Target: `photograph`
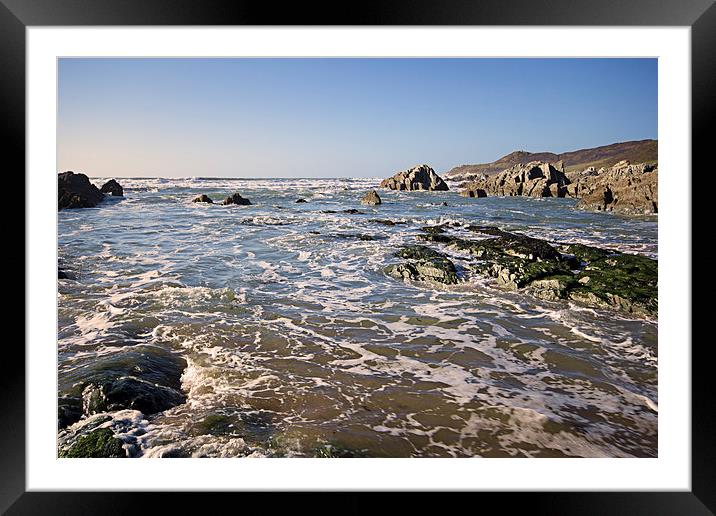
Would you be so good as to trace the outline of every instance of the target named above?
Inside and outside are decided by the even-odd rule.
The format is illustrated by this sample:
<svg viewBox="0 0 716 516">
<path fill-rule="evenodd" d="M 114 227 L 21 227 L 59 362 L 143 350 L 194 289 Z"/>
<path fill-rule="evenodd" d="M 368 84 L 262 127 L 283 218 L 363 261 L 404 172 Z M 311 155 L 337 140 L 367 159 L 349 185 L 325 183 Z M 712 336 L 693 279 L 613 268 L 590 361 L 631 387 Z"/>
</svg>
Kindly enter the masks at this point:
<svg viewBox="0 0 716 516">
<path fill-rule="evenodd" d="M 659 58 L 643 57 L 78 57 L 57 57 L 56 169 L 57 179 L 57 342 L 45 344 L 57 361 L 57 458 L 658 458 L 659 254 Z M 671 169 L 664 150 L 667 177 L 689 172 Z"/>
</svg>

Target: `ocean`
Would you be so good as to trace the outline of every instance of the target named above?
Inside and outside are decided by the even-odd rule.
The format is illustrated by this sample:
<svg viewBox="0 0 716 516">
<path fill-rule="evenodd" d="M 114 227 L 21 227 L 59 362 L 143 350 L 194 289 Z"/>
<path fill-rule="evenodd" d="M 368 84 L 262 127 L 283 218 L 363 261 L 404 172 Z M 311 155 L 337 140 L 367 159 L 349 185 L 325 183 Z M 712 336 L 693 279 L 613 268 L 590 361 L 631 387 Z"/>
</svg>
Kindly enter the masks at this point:
<svg viewBox="0 0 716 516">
<path fill-rule="evenodd" d="M 573 199 L 463 198 L 453 183 L 449 192 L 401 192 L 378 190 L 384 204 L 362 207 L 360 200 L 380 179 L 120 179 L 126 197 L 109 199 L 94 208 L 58 212 L 58 264 L 74 278 L 58 280 L 58 396 L 75 395 L 82 378 L 107 369 L 107 364 L 138 349 L 160 360 L 168 352 L 186 362 L 177 385 L 183 401 L 153 415 L 125 408 L 94 414 L 120 438 L 129 457 L 655 457 L 657 453 L 657 321 L 581 306 L 569 301 L 542 301 L 524 292 L 507 290 L 465 268 L 466 258 L 453 254 L 460 282 L 450 286 L 401 282 L 385 275 L 384 266 L 401 261 L 394 254 L 402 245 L 415 244 L 423 226 L 448 222 L 496 226 L 556 243 L 575 242 L 658 258 L 656 217 L 631 218 L 577 210 Z M 245 206 L 193 203 L 192 198 L 205 193 L 217 203 L 236 191 L 254 204 Z M 461 235 L 462 225 L 448 230 Z M 60 444 L 69 430 L 60 429 Z"/>
</svg>

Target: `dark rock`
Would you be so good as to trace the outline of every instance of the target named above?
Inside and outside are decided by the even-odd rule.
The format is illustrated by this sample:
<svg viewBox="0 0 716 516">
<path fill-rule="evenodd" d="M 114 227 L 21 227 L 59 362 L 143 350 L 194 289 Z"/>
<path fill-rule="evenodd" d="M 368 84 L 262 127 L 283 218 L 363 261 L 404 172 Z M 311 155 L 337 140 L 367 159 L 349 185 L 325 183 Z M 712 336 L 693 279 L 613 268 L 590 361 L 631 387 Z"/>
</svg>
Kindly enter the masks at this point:
<svg viewBox="0 0 716 516">
<path fill-rule="evenodd" d="M 375 190 L 372 190 L 366 194 L 362 199 L 360 204 L 371 205 L 380 205 L 382 202 L 378 194 Z"/>
<path fill-rule="evenodd" d="M 185 397 L 181 390 L 181 375 L 186 366 L 186 361 L 173 353 L 158 346 L 137 346 L 127 350 L 121 350 L 110 355 L 93 360 L 87 364 L 63 375 L 60 390 L 67 406 L 63 411 L 75 413 L 77 400 L 82 399 L 82 412 L 85 417 L 96 413 L 124 409 L 135 409 L 147 414 L 151 414 L 162 411 L 184 402 Z"/>
<path fill-rule="evenodd" d="M 487 192 L 483 189 L 479 188 L 475 188 L 471 189 L 467 188 L 461 192 L 461 195 L 466 197 L 479 198 L 487 197 Z"/>
<path fill-rule="evenodd" d="M 93 207 L 103 200 L 104 196 L 100 190 L 90 182 L 88 177 L 84 174 L 76 174 L 71 171 L 58 174 L 58 209 L 72 209 Z"/>
<path fill-rule="evenodd" d="M 213 200 L 205 194 L 202 194 L 194 198 L 192 202 L 197 203 L 206 203 L 213 204 Z"/>
<path fill-rule="evenodd" d="M 79 436 L 65 449 L 60 451 L 59 456 L 63 458 L 122 458 L 126 456 L 121 440 L 115 437 L 113 432 L 108 428 L 98 428 Z"/>
<path fill-rule="evenodd" d="M 123 196 L 123 188 L 116 180 L 112 179 L 104 184 L 100 189 L 101 193 L 109 194 L 113 196 Z"/>
<path fill-rule="evenodd" d="M 252 204 L 250 200 L 242 197 L 238 192 L 231 195 L 224 200 L 222 204 L 225 205 L 250 205 Z"/>
<path fill-rule="evenodd" d="M 385 219 L 370 219 L 369 222 L 371 222 L 387 226 L 392 226 L 406 224 L 408 223 L 404 221 L 396 221 Z"/>
<path fill-rule="evenodd" d="M 295 203 L 307 203 L 306 199 L 300 198 L 296 200 Z"/>
<path fill-rule="evenodd" d="M 82 400 L 83 414 L 88 415 L 124 409 L 138 410 L 146 414 L 151 414 L 163 411 L 187 401 L 185 395 L 176 389 L 151 383 L 134 377 L 124 377 L 98 383 L 91 383 L 86 386 L 82 394 Z"/>
<path fill-rule="evenodd" d="M 423 164 L 401 172 L 399 172 L 390 178 L 383 180 L 380 184 L 380 188 L 387 188 L 393 190 L 403 190 L 412 191 L 416 190 L 445 191 L 449 190 L 447 184 L 435 172 L 430 166 Z"/>
<path fill-rule="evenodd" d="M 422 227 L 422 231 L 423 231 L 430 234 L 440 234 L 445 233 L 445 229 L 441 225 L 438 225 L 434 226 L 426 226 Z"/>
<path fill-rule="evenodd" d="M 58 268 L 58 279 L 76 279 L 75 275 L 61 268 Z"/>
<path fill-rule="evenodd" d="M 82 402 L 81 398 L 74 396 L 62 396 L 58 398 L 58 427 L 61 429 L 66 427 L 80 420 L 83 414 L 82 409 Z"/>
<path fill-rule="evenodd" d="M 356 209 L 347 209 L 339 212 L 334 210 L 321 210 L 321 213 L 332 214 L 342 213 L 351 214 L 362 214 L 366 213 Z"/>
</svg>

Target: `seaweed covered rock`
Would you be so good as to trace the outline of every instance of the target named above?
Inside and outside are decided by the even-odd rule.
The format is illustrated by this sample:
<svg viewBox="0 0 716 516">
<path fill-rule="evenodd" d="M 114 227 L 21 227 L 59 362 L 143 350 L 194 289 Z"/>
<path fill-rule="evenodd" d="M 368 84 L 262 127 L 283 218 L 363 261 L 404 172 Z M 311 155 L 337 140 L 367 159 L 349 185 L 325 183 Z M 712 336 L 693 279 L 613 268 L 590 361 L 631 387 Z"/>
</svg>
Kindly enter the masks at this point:
<svg viewBox="0 0 716 516">
<path fill-rule="evenodd" d="M 94 429 L 78 436 L 63 449 L 60 448 L 59 457 L 64 458 L 122 458 L 126 456 L 121 440 L 114 436 L 114 434 L 109 428 L 104 427 Z"/>
<path fill-rule="evenodd" d="M 90 182 L 88 177 L 84 174 L 69 171 L 58 174 L 58 209 L 73 209 L 94 207 L 104 199 L 104 194 L 94 185 Z"/>
<path fill-rule="evenodd" d="M 380 187 L 395 190 L 403 190 L 412 191 L 417 190 L 440 191 L 446 191 L 450 189 L 442 178 L 428 165 L 422 164 L 407 170 L 399 172 L 393 176 L 384 180 L 380 183 Z"/>
<path fill-rule="evenodd" d="M 114 196 L 123 196 L 123 188 L 116 180 L 112 179 L 104 184 L 100 189 L 101 193 L 108 194 Z"/>
<path fill-rule="evenodd" d="M 243 198 L 238 192 L 229 196 L 223 201 L 222 205 L 250 205 L 252 204 L 250 200 L 246 198 Z"/>
<path fill-rule="evenodd" d="M 192 202 L 197 203 L 204 203 L 213 204 L 213 200 L 205 194 L 202 194 L 194 198 Z"/>
<path fill-rule="evenodd" d="M 488 237 L 479 239 L 467 239 L 431 229 L 425 233 L 418 235 L 419 239 L 444 245 L 450 249 L 466 254 L 473 259 L 468 268 L 479 274 L 495 278 L 498 284 L 509 289 L 525 289 L 535 297 L 552 301 L 568 299 L 590 307 L 615 309 L 643 317 L 656 317 L 658 312 L 658 262 L 647 257 L 623 253 L 581 244 L 563 244 L 557 247 L 543 240 L 505 231 L 491 226 L 467 226 L 467 230 Z M 404 264 L 403 268 L 392 270 L 392 275 L 398 277 L 411 277 L 416 275 L 415 268 Z M 448 259 L 443 255 L 427 247 L 422 247 L 421 255 L 427 255 L 429 251 Z"/>
<path fill-rule="evenodd" d="M 396 253 L 396 256 L 409 260 L 399 264 L 392 264 L 387 266 L 384 270 L 387 275 L 397 279 L 417 281 L 422 281 L 446 284 L 454 284 L 458 282 L 457 273 L 454 264 L 443 254 L 424 246 L 409 246 L 403 248 Z"/>
</svg>

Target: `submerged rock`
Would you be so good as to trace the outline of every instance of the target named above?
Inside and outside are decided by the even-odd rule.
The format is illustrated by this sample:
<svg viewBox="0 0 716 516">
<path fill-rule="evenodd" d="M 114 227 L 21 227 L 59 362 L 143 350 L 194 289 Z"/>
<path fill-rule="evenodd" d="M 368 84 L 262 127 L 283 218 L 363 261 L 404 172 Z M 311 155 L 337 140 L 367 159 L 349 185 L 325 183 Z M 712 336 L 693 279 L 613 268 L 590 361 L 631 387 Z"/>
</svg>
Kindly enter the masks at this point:
<svg viewBox="0 0 716 516">
<path fill-rule="evenodd" d="M 58 174 L 58 209 L 73 209 L 94 207 L 104 199 L 104 194 L 94 185 L 90 182 L 88 177 L 84 174 L 69 171 Z"/>
<path fill-rule="evenodd" d="M 407 170 L 399 172 L 390 178 L 384 180 L 380 183 L 380 187 L 395 190 L 403 190 L 412 191 L 417 190 L 440 191 L 446 191 L 450 189 L 442 178 L 436 174 L 434 170 L 426 164 L 422 164 Z"/>
<path fill-rule="evenodd" d="M 381 199 L 378 194 L 375 190 L 372 190 L 366 194 L 362 199 L 360 204 L 369 205 L 379 205 L 382 203 Z"/>
<path fill-rule="evenodd" d="M 224 200 L 222 204 L 225 205 L 250 205 L 252 204 L 250 200 L 246 198 L 243 198 L 238 192 L 231 195 Z"/>
<path fill-rule="evenodd" d="M 202 194 L 194 198 L 192 202 L 197 203 L 206 203 L 213 204 L 213 200 L 205 194 Z"/>
<path fill-rule="evenodd" d="M 386 226 L 391 226 L 407 224 L 407 222 L 405 221 L 395 221 L 387 219 L 370 219 L 369 222 L 374 222 L 372 223 L 380 224 Z"/>
<path fill-rule="evenodd" d="M 396 256 L 409 260 L 403 263 L 389 265 L 383 270 L 387 275 L 397 279 L 406 280 L 432 282 L 444 284 L 454 284 L 458 282 L 457 273 L 454 264 L 443 254 L 424 246 L 409 246 L 403 248 L 396 253 Z"/>
<path fill-rule="evenodd" d="M 302 198 L 300 198 L 296 200 L 295 203 L 306 203 L 309 202 Z"/>
<path fill-rule="evenodd" d="M 101 193 L 109 194 L 113 196 L 123 196 L 123 188 L 116 180 L 112 179 L 104 184 L 100 189 Z"/>
</svg>

